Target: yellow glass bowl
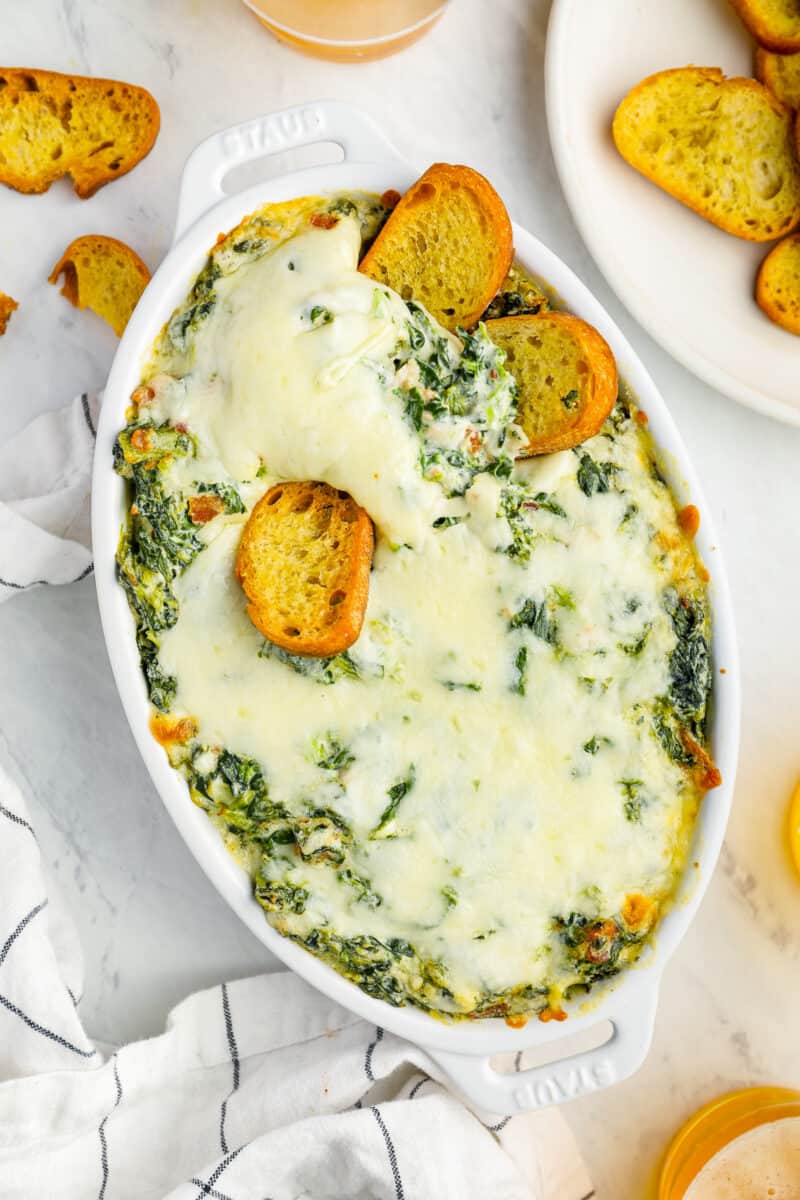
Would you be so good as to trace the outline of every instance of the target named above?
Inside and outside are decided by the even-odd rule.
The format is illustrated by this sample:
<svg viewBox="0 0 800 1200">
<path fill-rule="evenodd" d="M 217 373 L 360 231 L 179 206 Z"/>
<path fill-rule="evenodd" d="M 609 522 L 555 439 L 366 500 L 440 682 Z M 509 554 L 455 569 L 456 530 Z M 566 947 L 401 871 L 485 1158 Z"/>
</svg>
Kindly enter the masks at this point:
<svg viewBox="0 0 800 1200">
<path fill-rule="evenodd" d="M 758 1126 L 789 1117 L 800 1117 L 800 1091 L 779 1087 L 756 1087 L 733 1091 L 710 1102 L 693 1115 L 674 1136 L 665 1154 L 658 1181 L 657 1200 L 682 1200 L 689 1187 L 705 1165 L 714 1155 L 741 1135 Z"/>
</svg>

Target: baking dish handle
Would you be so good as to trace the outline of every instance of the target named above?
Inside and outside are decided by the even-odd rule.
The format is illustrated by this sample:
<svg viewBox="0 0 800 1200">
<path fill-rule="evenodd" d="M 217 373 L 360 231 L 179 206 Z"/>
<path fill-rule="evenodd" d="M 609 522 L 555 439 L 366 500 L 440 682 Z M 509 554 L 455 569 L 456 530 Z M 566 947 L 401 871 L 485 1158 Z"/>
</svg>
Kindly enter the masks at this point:
<svg viewBox="0 0 800 1200">
<path fill-rule="evenodd" d="M 259 158 L 301 146 L 333 142 L 342 148 L 345 160 L 372 163 L 402 162 L 401 157 L 371 118 L 357 109 L 337 100 L 321 100 L 291 107 L 234 125 L 211 136 L 199 144 L 189 156 L 182 175 L 174 240 L 178 239 L 199 217 L 225 197 L 221 182 L 232 168 Z"/>
<path fill-rule="evenodd" d="M 508 1073 L 500 1073 L 492 1067 L 489 1056 L 476 1056 L 426 1048 L 428 1054 L 444 1071 L 460 1093 L 476 1107 L 486 1112 L 508 1115 L 564 1103 L 591 1092 L 601 1090 L 630 1076 L 642 1065 L 652 1040 L 657 996 L 657 987 L 639 991 L 636 1004 L 602 1020 L 610 1020 L 613 1030 L 610 1039 L 602 1046 L 542 1065 Z"/>
</svg>

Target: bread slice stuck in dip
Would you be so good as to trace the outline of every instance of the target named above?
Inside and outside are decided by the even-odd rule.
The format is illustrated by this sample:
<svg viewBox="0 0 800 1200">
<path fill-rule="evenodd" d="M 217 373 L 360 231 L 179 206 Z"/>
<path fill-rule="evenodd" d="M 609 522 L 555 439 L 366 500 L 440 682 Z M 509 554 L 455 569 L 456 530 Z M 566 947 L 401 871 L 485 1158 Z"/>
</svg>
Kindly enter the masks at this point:
<svg viewBox="0 0 800 1200">
<path fill-rule="evenodd" d="M 374 539 L 372 520 L 348 494 L 321 482 L 294 481 L 273 485 L 254 507 L 244 529 L 236 561 L 236 572 L 248 600 L 248 613 L 255 627 L 271 642 L 298 656 L 328 657 L 343 652 L 355 642 L 360 633 L 367 604 Z"/>
<path fill-rule="evenodd" d="M 401 199 L 358 268 L 379 283 L 385 283 L 405 299 L 418 301 L 449 331 L 474 325 L 501 287 L 511 265 L 513 249 L 511 223 L 502 200 L 484 177 L 469 167 L 440 163 L 432 165 Z"/>
<path fill-rule="evenodd" d="M 486 328 L 491 339 L 506 352 L 506 366 L 515 377 L 519 391 L 517 420 L 528 440 L 519 457 L 550 453 L 571 448 L 596 435 L 611 411 L 617 398 L 618 380 L 615 359 L 608 345 L 595 328 L 577 317 L 561 312 L 545 312 L 540 314 L 511 317 L 487 321 Z"/>
</svg>

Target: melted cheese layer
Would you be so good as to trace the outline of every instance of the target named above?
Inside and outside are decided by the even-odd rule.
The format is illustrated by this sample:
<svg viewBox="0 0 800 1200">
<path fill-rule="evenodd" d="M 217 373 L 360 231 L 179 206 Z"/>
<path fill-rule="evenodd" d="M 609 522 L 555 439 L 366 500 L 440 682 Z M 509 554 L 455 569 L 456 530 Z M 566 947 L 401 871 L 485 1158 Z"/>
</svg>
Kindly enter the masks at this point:
<svg viewBox="0 0 800 1200">
<path fill-rule="evenodd" d="M 351 653 L 362 674 L 327 686 L 262 650 L 232 568 L 246 515 L 217 517 L 201 533 L 206 547 L 175 583 L 180 618 L 161 638 L 160 663 L 179 682 L 175 708 L 196 718 L 203 741 L 255 759 L 263 767 L 271 799 L 293 813 L 334 807 L 353 832 L 347 861 L 382 900 L 375 908 L 359 902 L 331 863 L 291 860 L 285 878 L 309 892 L 305 911 L 280 923 L 298 938 L 320 926 L 341 934 L 404 939 L 444 970 L 456 1009 L 467 1011 L 482 997 L 526 984 L 551 987 L 560 978 L 552 920 L 575 912 L 619 913 L 631 892 L 662 900 L 670 895 L 683 860 L 698 795 L 685 772 L 666 756 L 643 713 L 669 689 L 669 659 L 676 637 L 663 603 L 664 588 L 676 580 L 676 562 L 653 541 L 655 530 L 680 538 L 670 494 L 653 475 L 645 438 L 633 425 L 619 436 L 606 432 L 580 449 L 615 468 L 615 488 L 587 495 L 576 481 L 581 456 L 567 452 L 516 466 L 514 478 L 554 501 L 535 513 L 536 539 L 528 563 L 508 556 L 509 526 L 499 512 L 502 481 L 481 474 L 462 499 L 452 500 L 419 470 L 420 440 L 399 399 L 391 354 L 409 318 L 405 303 L 356 272 L 360 240 L 356 221 L 344 218 L 332 229 L 311 229 L 217 283 L 218 302 L 195 339 L 191 371 L 155 402 L 155 419 L 184 423 L 197 441 L 197 458 L 174 465 L 173 486 L 226 475 L 239 482 L 248 507 L 277 479 L 318 479 L 350 492 L 376 522 L 377 542 L 364 629 Z M 546 604 L 558 638 L 548 641 L 512 619 L 531 597 Z M 335 776 L 314 763 L 313 742 L 333 735 L 354 760 Z M 391 788 L 412 773 L 414 781 L 395 809 L 386 837 L 378 831 Z M 434 529 L 433 521 L 450 511 L 469 516 L 464 522 Z M 636 820 L 625 809 L 631 793 L 642 803 Z M 309 316 L 319 308 L 333 317 L 322 325 Z M 525 682 L 520 688 L 519 653 L 525 649 Z"/>
</svg>

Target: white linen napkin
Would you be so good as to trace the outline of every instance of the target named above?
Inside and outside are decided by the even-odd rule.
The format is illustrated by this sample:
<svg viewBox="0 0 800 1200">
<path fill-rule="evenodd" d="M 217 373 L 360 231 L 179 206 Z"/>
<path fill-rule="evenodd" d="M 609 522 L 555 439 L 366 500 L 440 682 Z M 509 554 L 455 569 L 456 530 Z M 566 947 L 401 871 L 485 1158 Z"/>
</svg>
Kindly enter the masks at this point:
<svg viewBox="0 0 800 1200">
<path fill-rule="evenodd" d="M 64 408 L 42 415 L 0 446 L 0 602 L 38 583 L 64 584 L 84 578 L 91 570 L 89 515 L 90 480 L 97 416 L 102 394 L 84 393 Z"/>
<path fill-rule="evenodd" d="M 587 1200 L 593 1190 L 567 1124 L 556 1109 L 497 1120 L 473 1114 L 442 1086 L 441 1074 L 423 1051 L 341 1009 L 287 972 L 230 982 L 190 997 L 170 1013 L 161 1036 L 119 1048 L 106 1057 L 84 1030 L 77 1010 L 83 979 L 79 944 L 62 904 L 49 904 L 39 848 L 21 791 L 0 761 L 0 1193 L 4 1200 L 195 1200 L 350 1200 Z M 88 546 L 88 494 L 98 397 L 83 395 L 62 411 L 39 418 L 0 450 L 0 600 L 37 584 L 75 581 L 92 570 Z"/>
</svg>

